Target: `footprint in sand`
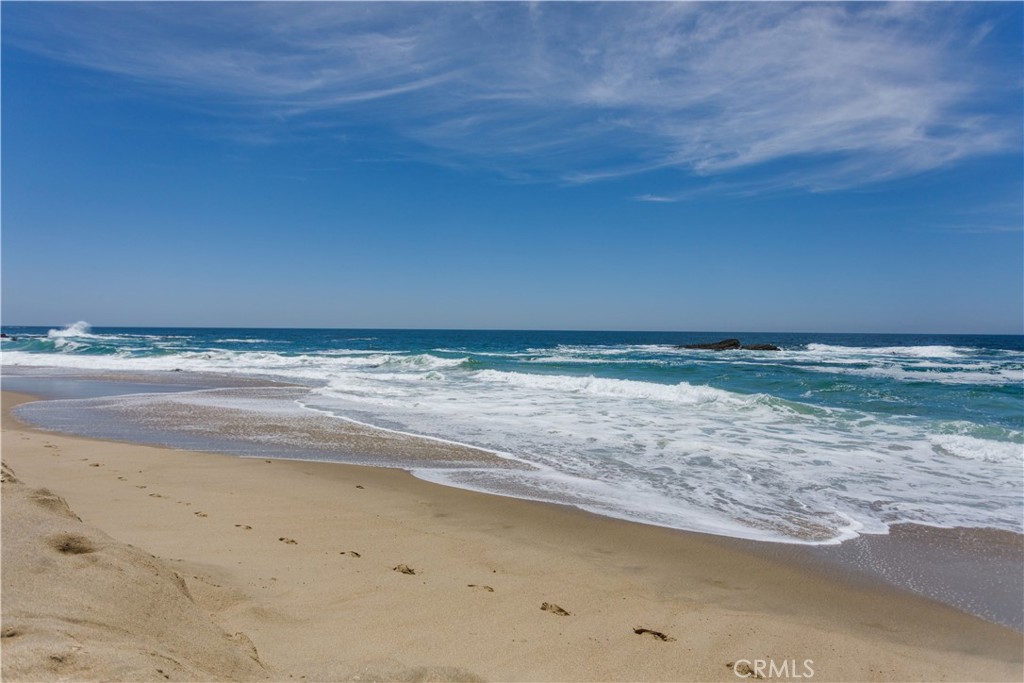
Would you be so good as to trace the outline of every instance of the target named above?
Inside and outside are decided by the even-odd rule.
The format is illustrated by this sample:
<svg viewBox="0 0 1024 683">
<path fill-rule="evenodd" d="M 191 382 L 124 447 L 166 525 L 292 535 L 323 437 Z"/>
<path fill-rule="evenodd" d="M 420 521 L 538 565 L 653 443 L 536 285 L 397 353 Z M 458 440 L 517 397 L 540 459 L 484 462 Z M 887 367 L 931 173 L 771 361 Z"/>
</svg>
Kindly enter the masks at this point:
<svg viewBox="0 0 1024 683">
<path fill-rule="evenodd" d="M 493 593 L 495 591 L 492 587 L 485 585 L 469 584 L 468 587 L 474 589 Z M 543 603 L 546 604 L 548 603 Z"/>
<path fill-rule="evenodd" d="M 239 524 L 237 524 L 233 525 L 237 528 L 240 528 L 244 530 L 252 530 L 253 527 L 249 525 Z"/>
<path fill-rule="evenodd" d="M 166 497 L 162 495 L 157 493 L 152 493 L 148 495 L 151 497 L 158 498 L 162 498 Z"/>
<path fill-rule="evenodd" d="M 361 554 L 355 551 L 341 551 L 339 554 L 343 555 L 347 555 L 356 558 L 360 558 Z"/>
<path fill-rule="evenodd" d="M 148 487 L 145 485 L 135 485 L 136 488 L 141 489 L 145 489 Z"/>
<path fill-rule="evenodd" d="M 633 629 L 633 633 L 640 635 L 649 635 L 664 642 L 674 642 L 676 639 L 661 632 L 641 627 L 637 627 Z"/>
<path fill-rule="evenodd" d="M 194 512 L 194 515 L 198 517 L 208 517 L 207 513 L 202 512 L 200 511 L 196 511 L 198 512 Z"/>
<path fill-rule="evenodd" d="M 100 467 L 103 465 L 100 463 L 90 463 L 89 467 Z"/>
<path fill-rule="evenodd" d="M 295 545 L 299 543 L 295 540 L 290 538 L 284 537 L 280 537 L 278 540 L 287 544 Z"/>
<path fill-rule="evenodd" d="M 356 485 L 355 488 L 360 489 L 364 489 L 365 487 L 361 485 Z"/>
<path fill-rule="evenodd" d="M 557 605 L 553 603 L 543 602 L 540 609 L 544 611 L 547 611 L 560 616 L 571 616 L 571 613 Z"/>
<path fill-rule="evenodd" d="M 126 478 L 122 476 L 118 476 L 117 479 L 121 481 L 127 481 L 127 479 Z"/>
<path fill-rule="evenodd" d="M 400 564 L 392 568 L 394 571 L 408 575 L 415 575 L 416 571 L 412 568 L 404 564 Z"/>
</svg>

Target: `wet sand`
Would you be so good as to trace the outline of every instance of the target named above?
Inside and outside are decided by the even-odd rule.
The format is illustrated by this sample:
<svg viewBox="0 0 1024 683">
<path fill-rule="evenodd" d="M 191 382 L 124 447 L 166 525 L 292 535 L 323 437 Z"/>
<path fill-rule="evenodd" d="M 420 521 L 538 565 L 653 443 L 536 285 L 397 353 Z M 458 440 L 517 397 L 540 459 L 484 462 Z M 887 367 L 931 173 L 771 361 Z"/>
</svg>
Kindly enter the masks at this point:
<svg viewBox="0 0 1024 683">
<path fill-rule="evenodd" d="M 403 471 L 324 463 L 242 458 L 73 437 L 29 429 L 9 416 L 9 407 L 27 397 L 4 392 L 3 459 L 8 468 L 3 486 L 3 679 L 8 680 L 665 680 L 736 680 L 748 665 L 769 675 L 768 663 L 815 680 L 1021 680 L 1022 634 L 895 588 L 807 564 L 763 547 L 603 518 L 571 509 L 426 484 Z"/>
</svg>

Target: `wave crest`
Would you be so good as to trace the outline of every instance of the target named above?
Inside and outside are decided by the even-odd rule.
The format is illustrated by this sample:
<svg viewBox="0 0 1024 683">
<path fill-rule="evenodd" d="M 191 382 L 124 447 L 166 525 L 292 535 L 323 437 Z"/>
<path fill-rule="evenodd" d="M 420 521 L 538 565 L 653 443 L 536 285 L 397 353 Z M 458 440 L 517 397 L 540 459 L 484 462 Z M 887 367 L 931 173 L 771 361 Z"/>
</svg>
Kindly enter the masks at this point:
<svg viewBox="0 0 1024 683">
<path fill-rule="evenodd" d="M 92 326 L 87 322 L 81 320 L 61 329 L 50 329 L 47 333 L 47 338 L 56 341 L 64 340 L 75 337 L 90 337 L 94 336 L 91 332 Z"/>
<path fill-rule="evenodd" d="M 749 397 L 704 385 L 693 385 L 686 382 L 675 384 L 661 384 L 641 381 L 584 376 L 532 374 L 491 370 L 483 370 L 477 373 L 476 378 L 487 382 L 508 384 L 518 387 L 619 398 L 654 400 L 693 405 L 699 405 L 712 403 L 749 404 L 751 398 L 756 402 L 756 397 Z"/>
</svg>

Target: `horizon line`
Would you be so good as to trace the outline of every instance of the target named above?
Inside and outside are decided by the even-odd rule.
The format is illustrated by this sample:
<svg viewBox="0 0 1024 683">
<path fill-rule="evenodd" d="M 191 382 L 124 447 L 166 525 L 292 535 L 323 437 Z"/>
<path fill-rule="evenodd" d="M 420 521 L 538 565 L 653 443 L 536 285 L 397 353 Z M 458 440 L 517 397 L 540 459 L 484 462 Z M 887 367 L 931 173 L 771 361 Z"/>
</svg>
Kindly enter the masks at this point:
<svg viewBox="0 0 1024 683">
<path fill-rule="evenodd" d="M 546 328 L 436 327 L 360 327 L 306 326 L 288 327 L 261 325 L 252 326 L 232 325 L 219 326 L 201 325 L 104 325 L 85 322 L 92 329 L 184 329 L 207 330 L 308 330 L 331 331 L 448 332 L 534 332 L 557 333 L 634 333 L 657 334 L 774 334 L 796 335 L 803 334 L 835 335 L 852 334 L 896 336 L 900 335 L 937 336 L 989 336 L 1024 337 L 1024 330 L 1017 332 L 948 332 L 926 331 L 833 331 L 726 329 L 687 330 L 655 329 Z M 0 328 L 37 328 L 60 329 L 71 327 L 74 323 L 35 325 L 0 323 Z"/>
</svg>

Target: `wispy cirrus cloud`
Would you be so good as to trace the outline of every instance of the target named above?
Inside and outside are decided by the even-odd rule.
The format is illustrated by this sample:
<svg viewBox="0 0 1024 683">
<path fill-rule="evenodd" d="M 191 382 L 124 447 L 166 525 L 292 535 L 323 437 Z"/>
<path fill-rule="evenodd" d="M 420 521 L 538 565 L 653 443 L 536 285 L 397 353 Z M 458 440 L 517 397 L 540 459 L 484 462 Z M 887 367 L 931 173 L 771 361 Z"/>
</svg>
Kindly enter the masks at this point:
<svg viewBox="0 0 1024 683">
<path fill-rule="evenodd" d="M 992 235 L 1024 232 L 1024 198 L 1019 187 L 1015 187 L 1011 199 L 970 207 L 951 213 L 944 222 L 936 224 L 934 228 L 953 233 L 979 235 Z"/>
<path fill-rule="evenodd" d="M 303 131 L 334 134 L 372 125 L 400 152 L 433 162 L 489 168 L 516 177 L 581 183 L 669 168 L 714 181 L 712 188 L 753 169 L 786 163 L 785 172 L 750 186 L 829 190 L 865 185 L 949 166 L 969 157 L 1020 151 L 1020 65 L 990 60 L 986 45 L 999 12 L 979 15 L 971 5 L 904 3 L 892 5 L 697 3 L 425 3 L 83 4 L 8 7 L 3 28 L 6 42 L 49 58 L 124 77 L 124 87 L 142 88 L 199 107 L 245 135 L 274 140 Z M 641 201 L 666 201 L 680 198 L 661 193 L 635 197 Z"/>
<path fill-rule="evenodd" d="M 663 195 L 647 194 L 634 196 L 634 200 L 643 202 L 658 203 L 673 203 L 679 200 L 675 198 Z"/>
</svg>

